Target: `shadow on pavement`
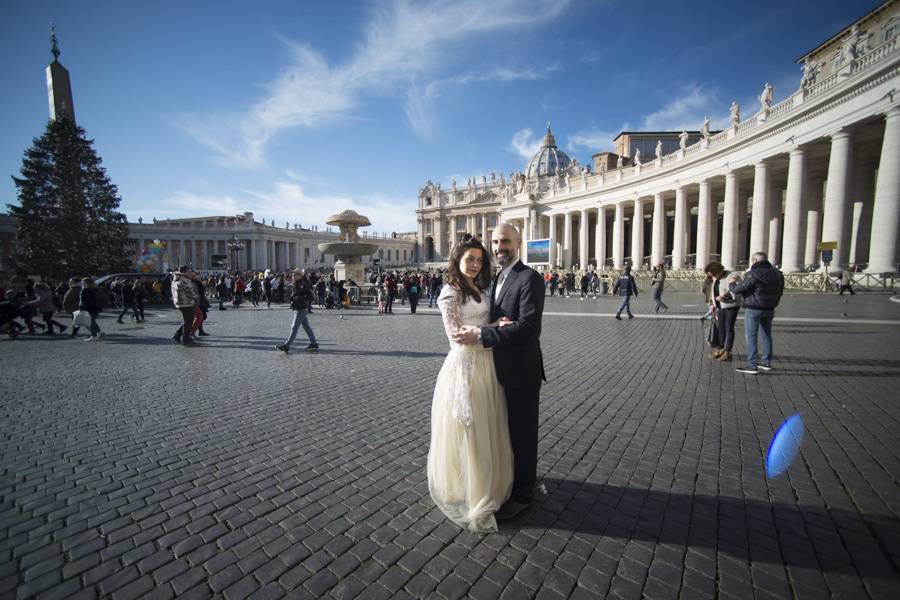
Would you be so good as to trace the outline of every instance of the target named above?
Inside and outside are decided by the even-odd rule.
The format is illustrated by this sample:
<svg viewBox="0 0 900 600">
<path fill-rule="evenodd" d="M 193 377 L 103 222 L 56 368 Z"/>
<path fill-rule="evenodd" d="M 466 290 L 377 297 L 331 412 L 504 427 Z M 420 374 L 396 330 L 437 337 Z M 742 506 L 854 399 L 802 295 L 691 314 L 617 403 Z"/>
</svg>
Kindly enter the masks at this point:
<svg viewBox="0 0 900 600">
<path fill-rule="evenodd" d="M 853 573 L 866 577 L 896 580 L 900 573 L 890 561 L 890 549 L 900 547 L 900 521 L 890 515 L 864 515 L 853 511 L 698 494 L 683 494 L 573 481 L 545 477 L 542 481 L 548 491 L 548 496 L 539 496 L 534 511 L 518 520 L 501 526 L 501 533 L 534 527 L 562 530 L 623 540 L 640 540 L 654 543 L 711 549 L 741 560 L 817 569 L 830 572 Z"/>
</svg>

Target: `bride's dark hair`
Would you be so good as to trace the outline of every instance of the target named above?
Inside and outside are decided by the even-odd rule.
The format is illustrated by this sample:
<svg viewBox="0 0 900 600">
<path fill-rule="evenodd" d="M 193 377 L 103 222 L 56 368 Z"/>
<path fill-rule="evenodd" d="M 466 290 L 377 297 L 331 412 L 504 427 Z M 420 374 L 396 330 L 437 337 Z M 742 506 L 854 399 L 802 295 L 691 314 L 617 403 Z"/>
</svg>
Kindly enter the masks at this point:
<svg viewBox="0 0 900 600">
<path fill-rule="evenodd" d="M 453 247 L 449 260 L 448 269 L 448 284 L 454 288 L 460 296 L 460 302 L 464 304 L 470 296 L 480 303 L 481 299 L 481 291 L 487 289 L 490 284 L 491 274 L 490 256 L 487 250 L 475 236 L 464 240 Z M 481 250 L 483 260 L 481 269 L 474 279 L 475 289 L 470 286 L 459 268 L 459 264 L 466 251 L 472 249 Z"/>
</svg>

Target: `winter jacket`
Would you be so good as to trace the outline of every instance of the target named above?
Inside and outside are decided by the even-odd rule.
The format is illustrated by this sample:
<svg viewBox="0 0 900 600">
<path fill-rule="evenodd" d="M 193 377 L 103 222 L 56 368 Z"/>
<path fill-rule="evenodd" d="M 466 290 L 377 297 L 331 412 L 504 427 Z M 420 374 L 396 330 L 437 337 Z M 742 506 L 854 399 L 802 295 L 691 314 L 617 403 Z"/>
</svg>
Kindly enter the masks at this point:
<svg viewBox="0 0 900 600">
<path fill-rule="evenodd" d="M 783 292 L 784 281 L 781 272 L 774 268 L 769 261 L 765 260 L 754 263 L 745 275 L 743 280 L 737 283 L 731 293 L 733 297 L 741 296 L 744 308 L 760 310 L 769 310 L 777 307 Z"/>
<path fill-rule="evenodd" d="M 54 294 L 52 290 L 46 289 L 48 290 L 36 290 L 37 299 L 31 302 L 35 307 L 38 313 L 44 314 L 50 312 L 55 312 L 56 308 L 54 302 Z"/>
<path fill-rule="evenodd" d="M 63 311 L 67 313 L 74 313 L 78 308 L 79 299 L 82 286 L 79 282 L 75 284 L 72 284 L 66 293 L 63 299 Z"/>
<path fill-rule="evenodd" d="M 634 294 L 635 298 L 638 294 L 636 283 L 633 276 L 627 273 L 622 273 L 616 281 L 613 288 L 613 294 L 617 294 L 620 296 L 630 296 Z"/>
<path fill-rule="evenodd" d="M 78 299 L 78 310 L 86 311 L 95 316 L 101 312 L 101 309 L 98 296 L 97 288 L 93 287 L 82 287 Z"/>
<path fill-rule="evenodd" d="M 178 308 L 194 307 L 196 301 L 196 294 L 195 287 L 192 280 L 188 277 L 180 273 L 176 273 L 173 278 L 173 282 L 171 288 L 172 297 L 174 305 Z"/>
<path fill-rule="evenodd" d="M 716 286 L 717 281 L 715 279 L 709 287 L 709 303 L 722 309 L 741 307 L 741 301 L 740 297 L 725 296 L 726 300 L 716 301 L 716 287 L 718 288 L 718 295 L 723 296 L 727 293 L 732 291 L 737 284 L 741 279 L 740 275 L 736 272 L 726 272 L 718 282 L 718 286 Z"/>
<path fill-rule="evenodd" d="M 294 281 L 293 290 L 290 300 L 290 308 L 294 310 L 306 310 L 313 301 L 313 295 L 310 287 L 306 280 L 299 279 Z"/>
</svg>

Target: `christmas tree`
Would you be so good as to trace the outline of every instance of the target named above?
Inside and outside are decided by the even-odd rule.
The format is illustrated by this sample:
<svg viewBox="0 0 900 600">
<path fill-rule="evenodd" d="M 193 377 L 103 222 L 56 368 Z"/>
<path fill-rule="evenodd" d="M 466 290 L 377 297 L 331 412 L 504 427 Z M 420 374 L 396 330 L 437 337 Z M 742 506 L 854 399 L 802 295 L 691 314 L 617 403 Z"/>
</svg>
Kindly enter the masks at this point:
<svg viewBox="0 0 900 600">
<path fill-rule="evenodd" d="M 130 263 L 127 256 L 128 230 L 125 215 L 116 211 L 120 203 L 116 186 L 111 183 L 93 146 L 93 141 L 86 139 L 84 130 L 67 117 L 49 121 L 45 133 L 25 152 L 20 177 L 12 176 L 18 191 L 18 205 L 6 205 L 19 222 L 18 234 L 20 250 L 17 260 L 20 270 L 58 280 L 70 276 L 91 276 L 126 269 Z"/>
</svg>

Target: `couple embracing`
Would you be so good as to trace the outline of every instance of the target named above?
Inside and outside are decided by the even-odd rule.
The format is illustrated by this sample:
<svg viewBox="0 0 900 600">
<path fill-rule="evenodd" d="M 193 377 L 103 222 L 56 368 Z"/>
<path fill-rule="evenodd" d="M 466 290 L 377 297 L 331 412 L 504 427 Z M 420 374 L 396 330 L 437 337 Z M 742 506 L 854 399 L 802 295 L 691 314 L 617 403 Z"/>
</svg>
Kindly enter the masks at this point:
<svg viewBox="0 0 900 600">
<path fill-rule="evenodd" d="M 544 283 L 541 275 L 518 260 L 520 241 L 517 229 L 505 222 L 493 230 L 490 253 L 475 237 L 454 246 L 448 265 L 448 284 L 443 287 L 438 302 L 451 348 L 438 375 L 432 403 L 431 441 L 427 468 L 429 491 L 436 505 L 455 523 L 472 531 L 497 531 L 497 521 L 513 519 L 530 508 L 536 480 L 539 396 L 541 383 L 545 378 L 539 340 L 544 299 Z M 492 279 L 490 254 L 499 262 L 500 273 Z"/>
</svg>

